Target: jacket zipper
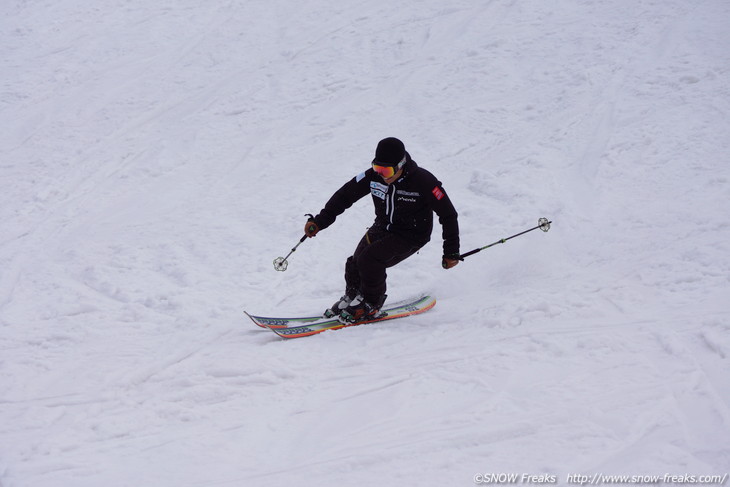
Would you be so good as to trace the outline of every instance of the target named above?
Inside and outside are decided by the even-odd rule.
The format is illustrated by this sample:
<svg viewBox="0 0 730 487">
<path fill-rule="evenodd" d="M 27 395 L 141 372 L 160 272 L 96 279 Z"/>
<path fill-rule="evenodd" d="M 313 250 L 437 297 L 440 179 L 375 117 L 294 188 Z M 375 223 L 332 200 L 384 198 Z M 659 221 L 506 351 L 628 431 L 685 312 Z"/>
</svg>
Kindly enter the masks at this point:
<svg viewBox="0 0 730 487">
<path fill-rule="evenodd" d="M 392 184 L 389 188 L 389 192 L 386 196 L 386 214 L 388 215 L 389 225 L 385 228 L 389 229 L 391 223 L 392 225 L 394 221 L 395 203 L 395 188 Z M 392 188 L 392 193 L 390 191 Z"/>
</svg>

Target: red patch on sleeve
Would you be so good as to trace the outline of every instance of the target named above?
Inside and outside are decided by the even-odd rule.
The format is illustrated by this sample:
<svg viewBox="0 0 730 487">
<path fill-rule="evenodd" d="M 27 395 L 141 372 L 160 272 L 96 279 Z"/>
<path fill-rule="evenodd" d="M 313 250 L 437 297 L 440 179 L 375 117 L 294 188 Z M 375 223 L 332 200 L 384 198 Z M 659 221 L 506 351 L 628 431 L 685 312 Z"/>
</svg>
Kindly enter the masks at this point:
<svg viewBox="0 0 730 487">
<path fill-rule="evenodd" d="M 432 193 L 437 200 L 441 200 L 445 195 L 443 191 L 437 186 L 433 188 Z"/>
</svg>

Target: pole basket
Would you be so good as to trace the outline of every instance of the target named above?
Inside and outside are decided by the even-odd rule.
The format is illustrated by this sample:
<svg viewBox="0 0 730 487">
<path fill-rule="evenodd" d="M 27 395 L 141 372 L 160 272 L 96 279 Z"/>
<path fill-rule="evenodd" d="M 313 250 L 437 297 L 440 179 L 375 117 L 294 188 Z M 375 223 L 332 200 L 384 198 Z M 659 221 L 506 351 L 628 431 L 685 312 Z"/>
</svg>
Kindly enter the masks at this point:
<svg viewBox="0 0 730 487">
<path fill-rule="evenodd" d="M 539 218 L 538 223 L 540 229 L 545 232 L 549 231 L 551 222 L 546 218 L 542 217 L 544 218 Z"/>
<path fill-rule="evenodd" d="M 286 270 L 288 266 L 288 261 L 282 257 L 277 257 L 273 262 L 274 267 L 276 271 L 282 271 L 282 272 Z"/>
</svg>

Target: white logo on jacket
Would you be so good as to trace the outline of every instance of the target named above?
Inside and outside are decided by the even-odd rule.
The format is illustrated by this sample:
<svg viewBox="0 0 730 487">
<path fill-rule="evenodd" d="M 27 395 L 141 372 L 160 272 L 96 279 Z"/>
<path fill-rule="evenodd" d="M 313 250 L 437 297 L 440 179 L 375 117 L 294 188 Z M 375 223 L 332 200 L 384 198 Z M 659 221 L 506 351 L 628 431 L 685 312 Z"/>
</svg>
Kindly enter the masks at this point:
<svg viewBox="0 0 730 487">
<path fill-rule="evenodd" d="M 370 188 L 372 195 L 384 200 L 388 191 L 388 186 L 374 181 L 370 181 Z"/>
</svg>

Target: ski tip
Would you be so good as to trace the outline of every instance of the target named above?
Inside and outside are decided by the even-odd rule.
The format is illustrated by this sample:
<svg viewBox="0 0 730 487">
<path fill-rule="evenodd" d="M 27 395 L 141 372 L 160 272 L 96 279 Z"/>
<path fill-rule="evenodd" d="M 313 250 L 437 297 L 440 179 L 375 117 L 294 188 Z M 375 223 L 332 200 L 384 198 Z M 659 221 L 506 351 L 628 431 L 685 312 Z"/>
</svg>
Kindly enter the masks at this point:
<svg viewBox="0 0 730 487">
<path fill-rule="evenodd" d="M 272 319 L 268 318 L 264 318 L 256 316 L 250 314 L 244 310 L 244 314 L 250 318 L 253 323 L 259 327 L 266 329 L 278 328 L 282 328 L 288 326 L 284 323 L 280 323 L 281 320 Z"/>
<path fill-rule="evenodd" d="M 265 326 L 261 324 L 251 315 L 245 310 L 244 309 L 244 313 L 253 323 L 262 328 L 265 328 Z"/>
</svg>

